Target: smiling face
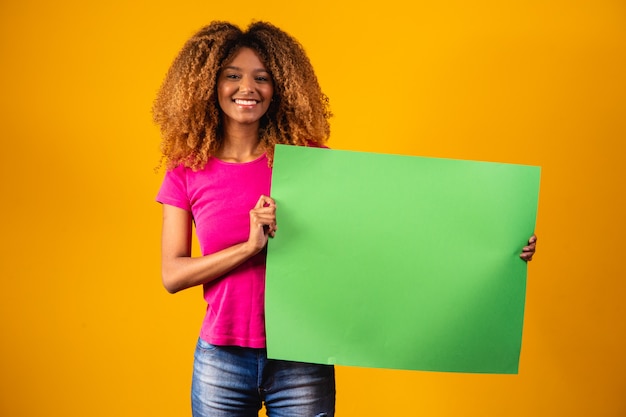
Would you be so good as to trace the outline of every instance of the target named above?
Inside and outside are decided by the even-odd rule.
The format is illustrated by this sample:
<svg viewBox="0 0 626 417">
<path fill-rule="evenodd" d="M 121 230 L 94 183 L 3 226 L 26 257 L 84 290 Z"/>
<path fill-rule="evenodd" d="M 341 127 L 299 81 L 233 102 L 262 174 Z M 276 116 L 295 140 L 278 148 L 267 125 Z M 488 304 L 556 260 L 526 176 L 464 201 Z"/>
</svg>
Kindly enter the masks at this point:
<svg viewBox="0 0 626 417">
<path fill-rule="evenodd" d="M 220 73 L 217 84 L 218 101 L 223 114 L 223 119 L 226 129 L 239 125 L 254 126 L 258 128 L 260 119 L 267 111 L 270 105 L 273 93 L 273 82 L 270 74 L 254 50 L 243 46 L 229 63 L 228 61 Z"/>
</svg>

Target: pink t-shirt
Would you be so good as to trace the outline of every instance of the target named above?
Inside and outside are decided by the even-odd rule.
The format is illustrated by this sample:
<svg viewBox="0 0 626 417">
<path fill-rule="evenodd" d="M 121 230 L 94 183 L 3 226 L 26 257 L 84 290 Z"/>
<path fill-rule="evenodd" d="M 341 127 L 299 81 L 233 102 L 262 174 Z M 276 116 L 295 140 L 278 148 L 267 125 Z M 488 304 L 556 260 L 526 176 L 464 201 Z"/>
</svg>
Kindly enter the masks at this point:
<svg viewBox="0 0 626 417">
<path fill-rule="evenodd" d="M 270 195 L 271 173 L 267 159 L 265 155 L 255 160 L 247 163 L 228 163 L 211 157 L 204 169 L 196 171 L 180 166 L 167 172 L 157 196 L 157 202 L 178 207 L 192 213 L 202 254 L 206 255 L 245 241 L 249 235 L 249 212 L 255 205 L 261 195 Z M 264 348 L 266 343 L 264 317 L 265 269 L 266 251 L 264 250 L 233 270 L 216 280 L 204 285 L 204 298 L 208 304 L 200 335 L 203 340 L 216 345 L 232 345 L 256 348 Z"/>
</svg>

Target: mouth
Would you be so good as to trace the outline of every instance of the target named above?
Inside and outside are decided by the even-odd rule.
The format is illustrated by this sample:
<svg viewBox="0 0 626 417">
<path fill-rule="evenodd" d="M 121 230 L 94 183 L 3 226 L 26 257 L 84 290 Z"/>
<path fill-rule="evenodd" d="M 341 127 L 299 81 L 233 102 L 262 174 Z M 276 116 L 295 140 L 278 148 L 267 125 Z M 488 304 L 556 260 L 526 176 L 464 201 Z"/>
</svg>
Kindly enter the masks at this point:
<svg viewBox="0 0 626 417">
<path fill-rule="evenodd" d="M 252 106 L 257 104 L 258 102 L 257 100 L 245 99 L 235 99 L 233 100 L 235 104 L 243 106 Z"/>
</svg>

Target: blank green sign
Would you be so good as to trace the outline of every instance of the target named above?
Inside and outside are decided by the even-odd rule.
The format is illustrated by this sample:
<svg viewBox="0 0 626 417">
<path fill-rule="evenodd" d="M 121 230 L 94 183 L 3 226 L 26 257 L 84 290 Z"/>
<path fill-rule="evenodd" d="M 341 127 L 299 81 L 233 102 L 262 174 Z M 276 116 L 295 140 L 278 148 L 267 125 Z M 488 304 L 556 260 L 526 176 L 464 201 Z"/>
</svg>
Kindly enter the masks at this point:
<svg viewBox="0 0 626 417">
<path fill-rule="evenodd" d="M 521 346 L 527 266 L 518 256 L 534 229 L 538 199 L 540 168 L 531 166 L 381 154 L 288 146 L 276 146 L 271 195 L 277 200 L 279 233 L 269 244 L 267 266 L 266 311 L 268 354 L 271 358 L 317 363 L 380 368 L 479 373 L 517 373 Z"/>
</svg>

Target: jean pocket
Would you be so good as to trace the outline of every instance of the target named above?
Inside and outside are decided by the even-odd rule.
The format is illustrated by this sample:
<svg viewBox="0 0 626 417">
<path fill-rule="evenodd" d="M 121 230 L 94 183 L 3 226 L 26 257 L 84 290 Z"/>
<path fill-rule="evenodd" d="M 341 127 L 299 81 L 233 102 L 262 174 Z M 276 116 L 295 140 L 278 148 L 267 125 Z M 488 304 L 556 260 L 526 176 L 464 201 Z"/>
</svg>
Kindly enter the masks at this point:
<svg viewBox="0 0 626 417">
<path fill-rule="evenodd" d="M 207 342 L 201 338 L 199 338 L 197 344 L 197 349 L 202 352 L 212 352 L 216 350 L 217 348 L 216 346 Z"/>
</svg>

